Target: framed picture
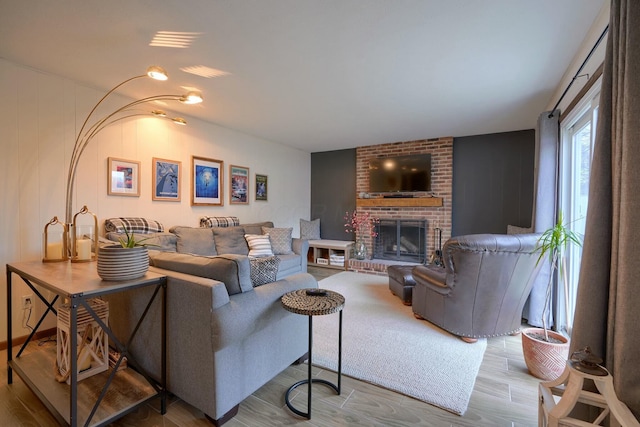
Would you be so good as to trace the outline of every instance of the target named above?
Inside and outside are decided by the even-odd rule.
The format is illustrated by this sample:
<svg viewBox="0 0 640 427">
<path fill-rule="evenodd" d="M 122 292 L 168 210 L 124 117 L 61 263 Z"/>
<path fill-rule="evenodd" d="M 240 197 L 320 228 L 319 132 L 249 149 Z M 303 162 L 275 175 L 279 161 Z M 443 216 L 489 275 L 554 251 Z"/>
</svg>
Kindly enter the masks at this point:
<svg viewBox="0 0 640 427">
<path fill-rule="evenodd" d="M 255 176 L 255 201 L 268 201 L 268 179 L 267 175 L 257 174 Z"/>
<path fill-rule="evenodd" d="M 152 158 L 153 165 L 152 180 L 152 200 L 161 201 L 181 201 L 181 162 L 158 158 Z"/>
<path fill-rule="evenodd" d="M 230 165 L 230 204 L 249 204 L 249 168 L 240 166 Z"/>
<path fill-rule="evenodd" d="M 108 175 L 107 179 L 108 187 L 107 191 L 109 195 L 132 196 L 140 196 L 140 162 L 109 157 L 108 160 Z"/>
<path fill-rule="evenodd" d="M 195 206 L 200 205 L 214 205 L 223 206 L 223 161 L 195 156 L 192 156 L 192 167 L 191 180 L 192 186 L 191 205 Z"/>
</svg>

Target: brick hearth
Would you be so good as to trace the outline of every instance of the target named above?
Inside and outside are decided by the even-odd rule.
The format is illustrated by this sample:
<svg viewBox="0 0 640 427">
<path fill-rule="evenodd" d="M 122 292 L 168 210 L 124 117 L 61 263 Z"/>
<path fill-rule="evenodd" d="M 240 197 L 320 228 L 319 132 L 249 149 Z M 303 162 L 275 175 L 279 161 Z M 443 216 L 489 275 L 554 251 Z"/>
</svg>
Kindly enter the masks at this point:
<svg viewBox="0 0 640 427">
<path fill-rule="evenodd" d="M 419 265 L 414 263 L 390 260 L 377 259 L 367 260 L 363 260 L 349 259 L 349 271 L 372 274 L 386 276 L 387 274 L 387 268 L 391 265 Z"/>
</svg>

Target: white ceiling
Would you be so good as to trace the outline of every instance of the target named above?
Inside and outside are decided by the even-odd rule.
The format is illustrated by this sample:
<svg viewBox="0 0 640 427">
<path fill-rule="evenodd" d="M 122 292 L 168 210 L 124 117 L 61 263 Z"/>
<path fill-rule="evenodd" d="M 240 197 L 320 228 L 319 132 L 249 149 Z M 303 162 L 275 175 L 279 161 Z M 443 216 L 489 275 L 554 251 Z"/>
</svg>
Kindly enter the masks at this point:
<svg viewBox="0 0 640 427">
<path fill-rule="evenodd" d="M 106 90 L 126 78 L 143 73 L 148 65 L 161 64 L 170 74 L 170 93 L 182 93 L 180 86 L 199 88 L 205 97 L 204 105 L 172 110 L 310 152 L 333 150 L 382 143 L 448 136 L 463 136 L 534 128 L 538 113 L 544 110 L 605 0 L 110 0 L 0 0 L 0 57 Z M 190 48 L 152 47 L 148 45 L 158 30 L 198 33 Z M 226 71 L 229 75 L 207 79 L 180 71 L 184 67 L 200 65 Z M 122 88 L 121 92 L 134 98 L 149 95 L 151 82 L 138 81 Z"/>
</svg>

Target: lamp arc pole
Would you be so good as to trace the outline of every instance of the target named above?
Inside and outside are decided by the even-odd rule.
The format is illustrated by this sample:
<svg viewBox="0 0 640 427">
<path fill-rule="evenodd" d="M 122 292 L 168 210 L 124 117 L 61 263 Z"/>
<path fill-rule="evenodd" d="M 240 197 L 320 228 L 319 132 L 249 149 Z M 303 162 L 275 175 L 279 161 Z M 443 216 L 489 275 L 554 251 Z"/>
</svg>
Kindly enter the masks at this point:
<svg viewBox="0 0 640 427">
<path fill-rule="evenodd" d="M 108 91 L 94 106 L 85 119 L 76 138 L 69 165 L 66 187 L 66 199 L 65 224 L 71 224 L 73 214 L 72 208 L 76 174 L 78 163 L 85 149 L 93 138 L 105 128 L 119 121 L 146 115 L 171 120 L 178 124 L 186 124 L 185 120 L 179 117 L 170 118 L 163 114 L 158 114 L 158 110 L 143 112 L 136 109 L 139 105 L 155 101 L 177 101 L 187 104 L 193 104 L 202 102 L 202 95 L 195 90 L 182 95 L 158 95 L 142 98 L 128 103 L 120 107 L 98 120 L 87 128 L 89 121 L 100 105 L 113 93 L 122 86 L 134 80 L 144 77 L 149 77 L 159 80 L 167 80 L 168 76 L 162 67 L 152 66 L 147 69 L 147 73 L 129 78 L 121 82 Z"/>
</svg>

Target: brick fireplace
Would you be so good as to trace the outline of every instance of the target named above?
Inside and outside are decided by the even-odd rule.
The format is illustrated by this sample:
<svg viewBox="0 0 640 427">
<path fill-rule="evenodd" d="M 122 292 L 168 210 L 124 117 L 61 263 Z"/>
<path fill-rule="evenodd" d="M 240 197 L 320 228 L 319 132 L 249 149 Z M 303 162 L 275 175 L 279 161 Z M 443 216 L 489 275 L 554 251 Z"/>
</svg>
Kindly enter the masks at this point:
<svg viewBox="0 0 640 427">
<path fill-rule="evenodd" d="M 400 206 L 404 203 L 397 203 L 397 206 L 358 206 L 357 211 L 366 211 L 381 220 L 407 220 L 426 221 L 426 259 L 428 260 L 435 249 L 436 236 L 434 230 L 438 228 L 442 229 L 442 242 L 446 241 L 451 235 L 451 222 L 453 159 L 453 137 L 444 137 L 432 139 L 392 143 L 360 147 L 356 148 L 356 191 L 357 197 L 366 193 L 371 198 L 376 198 L 382 195 L 374 193 L 369 193 L 369 174 L 368 170 L 369 160 L 373 158 L 417 154 L 431 154 L 431 193 L 415 193 L 413 198 L 424 198 L 432 196 L 442 199 L 442 206 Z M 366 272 L 377 274 L 386 274 L 386 266 L 403 263 L 395 260 L 379 260 L 374 257 L 370 260 L 359 261 L 351 260 L 350 270 Z M 369 237 L 366 241 L 370 255 L 374 253 L 374 241 Z"/>
</svg>

